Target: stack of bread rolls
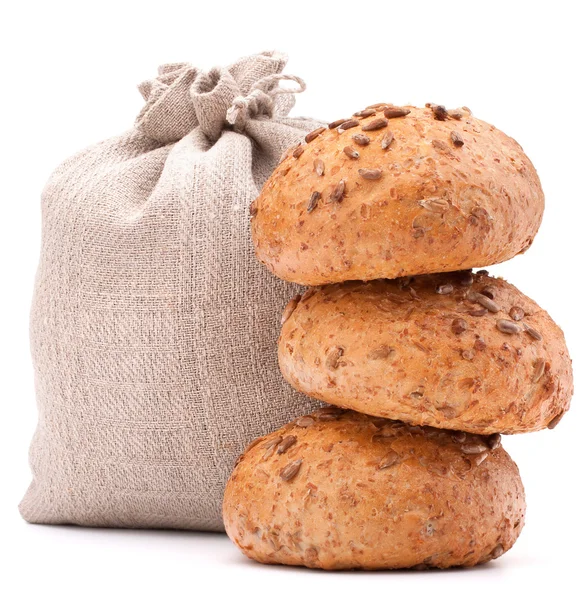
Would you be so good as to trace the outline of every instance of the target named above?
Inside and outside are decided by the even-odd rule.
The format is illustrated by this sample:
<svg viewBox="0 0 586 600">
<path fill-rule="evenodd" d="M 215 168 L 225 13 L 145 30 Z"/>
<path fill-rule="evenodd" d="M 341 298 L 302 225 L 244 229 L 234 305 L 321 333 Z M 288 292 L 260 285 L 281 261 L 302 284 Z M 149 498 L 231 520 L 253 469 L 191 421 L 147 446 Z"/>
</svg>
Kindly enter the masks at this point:
<svg viewBox="0 0 586 600">
<path fill-rule="evenodd" d="M 432 104 L 422 108 L 378 104 L 312 132 L 286 155 L 251 208 L 253 240 L 258 258 L 279 278 L 311 287 L 286 306 L 278 349 L 281 372 L 293 387 L 329 405 L 253 442 L 242 455 L 225 489 L 224 518 L 227 533 L 246 555 L 258 561 L 331 569 L 376 569 L 472 566 L 500 556 L 514 544 L 524 524 L 525 500 L 518 468 L 501 445 L 501 435 L 553 428 L 568 409 L 573 389 L 571 363 L 561 330 L 543 309 L 506 281 L 472 269 L 504 261 L 529 248 L 542 220 L 544 197 L 536 171 L 519 144 L 494 127 L 473 117 L 467 108 L 451 110 Z"/>
</svg>

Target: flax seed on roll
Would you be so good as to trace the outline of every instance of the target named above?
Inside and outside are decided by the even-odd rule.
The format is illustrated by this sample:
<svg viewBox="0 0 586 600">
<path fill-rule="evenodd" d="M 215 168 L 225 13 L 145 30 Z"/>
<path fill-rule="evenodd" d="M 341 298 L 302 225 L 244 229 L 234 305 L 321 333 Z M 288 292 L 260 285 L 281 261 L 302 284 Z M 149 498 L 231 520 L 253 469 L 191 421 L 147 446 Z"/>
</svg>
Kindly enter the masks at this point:
<svg viewBox="0 0 586 600">
<path fill-rule="evenodd" d="M 379 280 L 367 283 L 351 282 L 311 289 L 300 299 L 294 300 L 287 309 L 278 348 L 281 371 L 289 383 L 302 392 L 331 404 L 377 416 L 401 420 L 413 424 L 460 430 L 482 434 L 527 432 L 555 426 L 569 407 L 573 386 L 571 362 L 562 332 L 545 311 L 508 282 L 481 273 L 464 272 L 430 275 L 393 280 Z"/>
<path fill-rule="evenodd" d="M 352 280 L 363 280 L 459 270 L 502 262 L 528 249 L 540 225 L 544 206 L 543 194 L 536 171 L 518 143 L 493 126 L 475 118 L 466 110 L 446 110 L 435 105 L 424 108 L 378 105 L 349 119 L 337 121 L 308 137 L 309 142 L 290 151 L 269 179 L 252 208 L 252 236 L 258 258 L 278 277 L 306 285 L 317 285 Z"/>
<path fill-rule="evenodd" d="M 240 459 L 227 484 L 223 508 L 224 523 L 228 535 L 248 557 L 263 563 L 298 565 L 326 569 L 381 569 L 471 566 L 500 556 L 514 544 L 524 524 L 525 501 L 523 487 L 516 465 L 500 445 L 500 435 L 488 437 L 412 426 L 330 407 L 322 409 L 254 442 Z"/>
</svg>

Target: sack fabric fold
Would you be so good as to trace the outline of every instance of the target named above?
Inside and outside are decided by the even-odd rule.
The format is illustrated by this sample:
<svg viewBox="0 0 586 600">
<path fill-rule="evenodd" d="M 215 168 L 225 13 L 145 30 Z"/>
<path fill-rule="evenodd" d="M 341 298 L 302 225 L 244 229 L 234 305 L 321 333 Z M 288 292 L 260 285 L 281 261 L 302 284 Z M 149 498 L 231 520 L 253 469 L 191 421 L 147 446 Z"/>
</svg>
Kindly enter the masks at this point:
<svg viewBox="0 0 586 600">
<path fill-rule="evenodd" d="M 63 163 L 51 176 L 42 195 L 42 245 L 31 316 L 31 340 L 40 420 L 29 451 L 33 480 L 19 508 L 25 520 L 37 523 L 68 523 L 91 526 L 222 530 L 221 507 L 223 488 L 237 456 L 250 441 L 315 408 L 311 400 L 292 390 L 281 377 L 276 360 L 279 315 L 298 288 L 275 279 L 255 258 L 249 234 L 249 205 L 285 150 L 322 123 L 288 116 L 294 96 L 278 85 L 287 59 L 273 52 L 242 59 L 229 67 L 204 72 L 188 64 L 163 65 L 156 78 L 138 86 L 146 103 L 131 131 L 88 148 Z"/>
</svg>

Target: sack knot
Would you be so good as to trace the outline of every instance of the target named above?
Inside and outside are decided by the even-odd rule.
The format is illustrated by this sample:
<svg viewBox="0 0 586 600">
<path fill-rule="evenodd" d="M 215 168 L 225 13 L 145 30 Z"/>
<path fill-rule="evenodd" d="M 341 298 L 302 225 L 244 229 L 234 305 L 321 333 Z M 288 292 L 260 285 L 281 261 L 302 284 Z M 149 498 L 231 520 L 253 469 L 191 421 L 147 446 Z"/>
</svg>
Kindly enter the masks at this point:
<svg viewBox="0 0 586 600">
<path fill-rule="evenodd" d="M 300 78 L 296 76 L 283 74 L 275 74 L 263 78 L 254 85 L 251 92 L 247 97 L 239 96 L 235 98 L 231 106 L 226 113 L 226 119 L 227 123 L 233 126 L 236 131 L 242 131 L 247 120 L 262 115 L 272 118 L 274 109 L 276 96 L 280 94 L 293 94 L 302 93 L 306 88 L 305 82 Z M 279 81 L 293 81 L 298 84 L 298 89 L 285 89 L 278 86 Z"/>
<path fill-rule="evenodd" d="M 137 118 L 137 125 L 146 135 L 163 143 L 176 142 L 197 127 L 214 143 L 226 128 L 230 128 L 238 132 L 245 132 L 247 120 L 253 119 L 286 116 L 294 104 L 293 95 L 304 91 L 306 87 L 302 79 L 296 76 L 281 74 L 287 60 L 284 55 L 273 52 L 265 52 L 242 59 L 227 68 L 215 68 L 205 72 L 187 63 L 176 63 L 160 67 L 158 77 L 138 86 L 147 103 Z M 294 81 L 298 87 L 293 89 L 279 87 L 280 81 Z"/>
</svg>

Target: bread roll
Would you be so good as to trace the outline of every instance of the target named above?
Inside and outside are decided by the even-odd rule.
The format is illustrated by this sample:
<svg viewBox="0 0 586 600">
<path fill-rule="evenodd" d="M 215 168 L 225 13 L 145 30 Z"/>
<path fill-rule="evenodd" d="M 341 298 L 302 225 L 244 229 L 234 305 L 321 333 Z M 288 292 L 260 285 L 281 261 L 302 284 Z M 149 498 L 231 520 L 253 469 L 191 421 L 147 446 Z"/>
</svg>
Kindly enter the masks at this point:
<svg viewBox="0 0 586 600">
<path fill-rule="evenodd" d="M 351 119 L 338 121 L 307 136 L 308 143 L 292 149 L 266 183 L 259 198 L 251 205 L 253 241 L 258 258 L 278 277 L 305 285 L 316 285 L 352 280 L 369 280 L 479 267 L 502 262 L 524 251 L 530 246 L 541 222 L 544 205 L 544 197 L 536 171 L 518 143 L 491 125 L 473 117 L 465 110 L 447 112 L 434 105 L 426 108 L 406 107 L 400 110 L 382 105 L 359 113 Z"/>
<path fill-rule="evenodd" d="M 372 415 L 402 420 L 412 424 L 467 431 L 482 434 L 527 432 L 555 426 L 569 406 L 573 388 L 571 362 L 562 332 L 545 311 L 506 281 L 470 271 L 394 280 L 380 280 L 368 283 L 352 282 L 313 289 L 288 305 L 279 342 L 279 362 L 283 375 L 296 389 L 325 402 Z"/>
<path fill-rule="evenodd" d="M 223 508 L 225 528 L 229 536 L 248 557 L 263 563 L 298 565 L 326 569 L 383 569 L 470 566 L 496 558 L 511 548 L 524 524 L 525 501 L 523 487 L 516 465 L 500 445 L 500 436 L 485 437 L 412 426 L 330 407 L 304 417 L 253 443 L 241 458 L 227 484 Z"/>
</svg>

